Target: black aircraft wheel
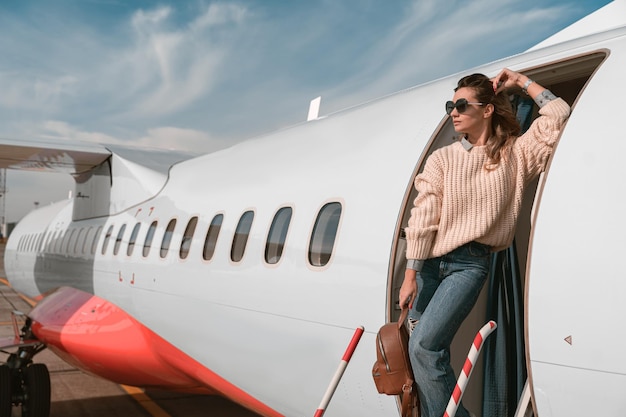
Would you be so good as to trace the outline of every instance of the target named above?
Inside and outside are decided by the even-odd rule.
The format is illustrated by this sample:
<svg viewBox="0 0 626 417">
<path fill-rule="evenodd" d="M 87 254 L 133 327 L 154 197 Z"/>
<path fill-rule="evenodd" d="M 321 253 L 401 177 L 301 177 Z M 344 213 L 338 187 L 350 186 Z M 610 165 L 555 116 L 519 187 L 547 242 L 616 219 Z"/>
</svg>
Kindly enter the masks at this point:
<svg viewBox="0 0 626 417">
<path fill-rule="evenodd" d="M 12 411 L 12 379 L 11 372 L 10 368 L 6 365 L 0 365 L 0 417 L 11 417 Z"/>
<path fill-rule="evenodd" d="M 29 366 L 23 369 L 24 396 L 24 400 L 22 404 L 22 417 L 48 417 L 50 411 L 51 393 L 49 372 L 45 364 L 37 363 Z"/>
</svg>

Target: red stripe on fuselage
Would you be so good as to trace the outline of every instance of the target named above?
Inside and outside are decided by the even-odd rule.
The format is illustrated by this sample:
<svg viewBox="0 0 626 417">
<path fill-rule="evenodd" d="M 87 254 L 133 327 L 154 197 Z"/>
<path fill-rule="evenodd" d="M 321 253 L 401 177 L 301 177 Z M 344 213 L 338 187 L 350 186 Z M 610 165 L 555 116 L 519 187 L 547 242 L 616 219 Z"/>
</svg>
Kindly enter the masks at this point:
<svg viewBox="0 0 626 417">
<path fill-rule="evenodd" d="M 44 298 L 28 315 L 33 321 L 32 328 L 35 335 L 61 358 L 83 370 L 121 384 L 207 394 L 220 394 L 264 416 L 277 417 L 282 415 L 235 386 L 202 365 L 144 326 L 118 307 L 101 298 L 72 288 L 62 287 Z"/>
</svg>

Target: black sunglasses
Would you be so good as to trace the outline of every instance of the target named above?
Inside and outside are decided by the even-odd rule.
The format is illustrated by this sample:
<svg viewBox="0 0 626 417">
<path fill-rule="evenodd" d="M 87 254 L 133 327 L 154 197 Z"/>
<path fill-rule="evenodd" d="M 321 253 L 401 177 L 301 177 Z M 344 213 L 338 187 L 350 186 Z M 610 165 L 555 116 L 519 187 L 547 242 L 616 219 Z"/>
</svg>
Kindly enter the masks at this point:
<svg viewBox="0 0 626 417">
<path fill-rule="evenodd" d="M 463 113 L 467 110 L 467 106 L 471 104 L 476 105 L 483 105 L 486 103 L 476 102 L 469 102 L 464 98 L 460 98 L 455 102 L 451 101 L 447 101 L 445 105 L 446 112 L 449 116 L 456 107 L 458 113 Z"/>
</svg>

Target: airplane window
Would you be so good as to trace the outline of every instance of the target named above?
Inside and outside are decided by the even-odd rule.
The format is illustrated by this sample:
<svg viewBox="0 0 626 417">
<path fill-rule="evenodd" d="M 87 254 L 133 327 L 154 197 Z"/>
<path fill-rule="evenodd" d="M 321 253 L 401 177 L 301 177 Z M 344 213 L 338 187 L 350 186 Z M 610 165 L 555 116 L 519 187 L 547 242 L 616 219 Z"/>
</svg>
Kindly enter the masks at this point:
<svg viewBox="0 0 626 417">
<path fill-rule="evenodd" d="M 35 250 L 37 252 L 39 252 L 41 247 L 41 243 L 43 239 L 44 234 L 43 233 L 39 233 L 38 236 L 36 243 Z"/>
<path fill-rule="evenodd" d="M 131 236 L 129 240 L 127 251 L 127 256 L 131 256 L 133 252 L 136 240 L 139 233 L 140 228 L 141 224 L 140 222 L 137 222 L 132 231 Z"/>
<path fill-rule="evenodd" d="M 325 266 L 329 261 L 331 257 L 338 229 L 342 208 L 339 202 L 325 204 L 320 211 L 313 229 L 308 254 L 310 264 L 314 266 Z"/>
<path fill-rule="evenodd" d="M 81 248 L 81 252 L 82 254 L 86 254 L 87 243 L 89 240 L 89 238 L 93 230 L 93 227 L 89 226 L 84 236 L 84 240 L 83 240 Z"/>
<path fill-rule="evenodd" d="M 99 238 L 99 237 L 101 234 L 103 227 L 101 226 L 99 226 L 92 242 L 91 250 L 91 254 L 95 254 L 96 249 Z"/>
<path fill-rule="evenodd" d="M 111 225 L 108 229 L 105 235 L 104 243 L 103 244 L 101 253 L 104 255 L 105 254 L 107 249 L 108 243 L 112 234 L 113 229 L 113 225 Z"/>
<path fill-rule="evenodd" d="M 48 252 L 54 253 L 55 249 L 55 243 L 56 243 L 59 232 L 57 231 L 56 231 L 51 234 L 51 237 L 48 243 L 47 244 L 47 248 Z"/>
<path fill-rule="evenodd" d="M 163 237 L 161 247 L 160 254 L 161 258 L 165 258 L 169 250 L 170 245 L 173 234 L 176 224 L 176 219 L 172 219 L 168 224 Z"/>
<path fill-rule="evenodd" d="M 60 230 L 56 232 L 55 233 L 52 240 L 50 244 L 51 248 L 52 253 L 58 253 L 58 246 L 62 236 L 63 232 L 64 231 Z"/>
<path fill-rule="evenodd" d="M 234 262 L 239 262 L 243 258 L 252 224 L 254 216 L 254 211 L 246 211 L 241 217 L 237 226 L 233 239 L 231 249 L 231 260 Z"/>
<path fill-rule="evenodd" d="M 292 214 L 292 207 L 283 207 L 278 211 L 274 217 L 268 236 L 265 249 L 265 259 L 268 264 L 277 264 L 282 255 Z"/>
<path fill-rule="evenodd" d="M 51 253 L 54 253 L 54 246 L 57 238 L 58 232 L 59 231 L 55 231 L 51 233 L 50 238 L 47 243 L 46 245 L 47 247 L 47 251 Z"/>
<path fill-rule="evenodd" d="M 69 237 L 66 241 L 65 249 L 65 253 L 68 254 L 70 253 L 70 246 L 71 248 L 73 241 L 74 243 L 75 234 L 77 229 L 73 229 L 69 235 Z"/>
<path fill-rule="evenodd" d="M 112 254 L 117 255 L 122 241 L 126 226 L 126 224 L 123 224 L 120 229 L 117 236 L 114 246 L 114 250 Z"/>
<path fill-rule="evenodd" d="M 197 223 L 198 217 L 192 217 L 189 221 L 185 230 L 182 240 L 179 254 L 181 259 L 185 259 L 188 255 Z"/>
<path fill-rule="evenodd" d="M 39 251 L 41 252 L 45 251 L 46 246 L 46 242 L 49 238 L 50 236 L 50 232 L 44 232 L 42 235 L 42 239 L 41 239 L 39 247 Z"/>
<path fill-rule="evenodd" d="M 60 253 L 61 251 L 62 244 L 63 240 L 63 231 L 60 231 L 58 237 L 56 238 L 55 247 L 54 249 L 55 253 Z"/>
<path fill-rule="evenodd" d="M 42 251 L 48 252 L 50 251 L 51 241 L 54 234 L 53 232 L 47 232 L 44 240 L 42 243 L 42 248 L 41 246 Z"/>
<path fill-rule="evenodd" d="M 157 221 L 153 221 L 148 230 L 146 236 L 143 249 L 143 257 L 147 257 L 150 251 L 151 246 L 155 231 L 158 223 Z"/>
<path fill-rule="evenodd" d="M 45 244 L 44 243 L 45 248 L 44 248 L 46 252 L 51 252 L 52 250 L 52 246 L 56 232 L 50 232 L 47 237 Z"/>
<path fill-rule="evenodd" d="M 223 214 L 217 214 L 212 220 L 205 239 L 203 254 L 203 260 L 211 260 L 214 254 L 218 237 L 220 232 L 221 227 L 223 220 Z"/>
<path fill-rule="evenodd" d="M 49 252 L 50 242 L 52 238 L 53 234 L 54 233 L 50 231 L 46 233 L 46 237 L 44 242 L 43 243 L 43 248 L 42 246 L 43 251 L 48 252 Z"/>
<path fill-rule="evenodd" d="M 76 239 L 73 249 L 73 253 L 77 254 L 78 252 L 77 248 L 78 249 L 81 245 L 80 243 L 82 237 L 84 240 L 84 228 L 80 228 L 82 229 L 79 229 Z"/>
</svg>

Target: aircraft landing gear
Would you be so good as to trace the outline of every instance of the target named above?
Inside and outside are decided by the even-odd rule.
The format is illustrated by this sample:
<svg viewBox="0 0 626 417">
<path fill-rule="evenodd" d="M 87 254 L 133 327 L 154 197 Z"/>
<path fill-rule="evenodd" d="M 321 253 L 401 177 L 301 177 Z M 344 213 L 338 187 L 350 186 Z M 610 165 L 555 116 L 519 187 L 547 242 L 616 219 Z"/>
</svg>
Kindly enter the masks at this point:
<svg viewBox="0 0 626 417">
<path fill-rule="evenodd" d="M 11 417 L 13 406 L 21 406 L 22 417 L 48 417 L 50 412 L 51 388 L 49 371 L 44 363 L 33 363 L 33 357 L 47 347 L 35 338 L 30 329 L 30 319 L 19 312 L 13 312 L 13 321 L 16 337 L 1 340 L 0 351 L 9 354 L 6 363 L 0 365 L 0 417 Z M 17 322 L 18 317 L 23 319 L 24 323 L 20 332 Z M 16 352 L 11 353 L 7 350 L 17 348 Z"/>
</svg>

